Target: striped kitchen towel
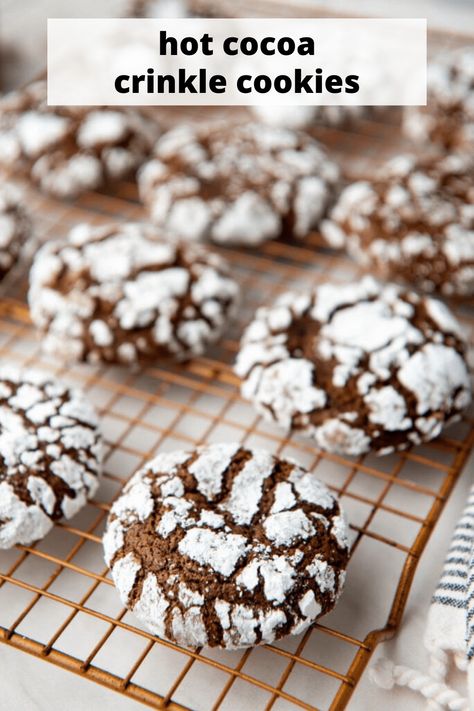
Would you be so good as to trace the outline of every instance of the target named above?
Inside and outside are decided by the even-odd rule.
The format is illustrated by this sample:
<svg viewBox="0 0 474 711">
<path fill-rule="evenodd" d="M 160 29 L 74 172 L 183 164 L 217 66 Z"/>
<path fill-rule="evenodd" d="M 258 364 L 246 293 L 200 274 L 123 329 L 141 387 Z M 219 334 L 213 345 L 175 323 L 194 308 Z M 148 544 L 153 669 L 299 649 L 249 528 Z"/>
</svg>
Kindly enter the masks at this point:
<svg viewBox="0 0 474 711">
<path fill-rule="evenodd" d="M 395 665 L 387 659 L 380 659 L 371 669 L 371 676 L 374 682 L 383 688 L 390 689 L 396 685 L 408 687 L 422 694 L 427 699 L 431 710 L 449 709 L 453 711 L 468 711 L 474 708 L 474 485 L 471 490 L 463 513 L 455 529 L 439 583 L 433 597 L 429 612 L 425 640 L 425 644 L 430 656 L 430 669 L 426 673 L 401 665 Z M 468 699 L 447 685 L 446 680 L 451 660 L 453 660 L 458 668 L 468 673 Z"/>
</svg>

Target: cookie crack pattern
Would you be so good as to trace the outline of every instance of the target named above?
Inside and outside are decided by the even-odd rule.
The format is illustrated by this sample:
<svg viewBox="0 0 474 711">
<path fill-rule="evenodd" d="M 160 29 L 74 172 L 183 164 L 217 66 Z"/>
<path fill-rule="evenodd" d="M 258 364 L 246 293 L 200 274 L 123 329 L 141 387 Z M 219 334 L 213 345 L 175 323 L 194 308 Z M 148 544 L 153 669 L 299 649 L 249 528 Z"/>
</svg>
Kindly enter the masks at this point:
<svg viewBox="0 0 474 711">
<path fill-rule="evenodd" d="M 239 295 L 238 285 L 230 277 L 225 262 L 199 245 L 173 243 L 162 238 L 156 228 L 142 224 L 118 224 L 95 228 L 82 224 L 73 229 L 67 240 L 46 244 L 37 254 L 31 271 L 29 298 L 32 318 L 44 333 L 43 349 L 69 360 L 80 360 L 131 363 L 153 361 L 162 358 L 184 359 L 200 354 L 221 335 L 235 312 Z"/>
<path fill-rule="evenodd" d="M 322 224 L 322 233 L 333 247 L 345 247 L 357 261 L 386 278 L 391 278 L 413 284 L 426 291 L 437 291 L 449 295 L 471 295 L 474 290 L 474 212 L 471 206 L 474 201 L 474 157 L 470 152 L 432 157 L 399 156 L 382 166 L 372 181 L 357 181 L 343 190 L 328 219 Z"/>
<path fill-rule="evenodd" d="M 159 128 L 156 123 L 135 110 L 126 108 L 86 107 L 52 107 L 47 105 L 46 81 L 38 81 L 3 98 L 0 103 L 0 165 L 8 169 L 20 170 L 45 192 L 60 198 L 73 198 L 84 192 L 132 175 L 147 156 L 159 133 Z"/>
<path fill-rule="evenodd" d="M 306 294 L 284 294 L 272 306 L 260 308 L 244 334 L 234 370 L 242 378 L 241 395 L 253 402 L 262 416 L 290 430 L 296 430 L 314 438 L 321 448 L 350 455 L 359 455 L 371 450 L 383 454 L 431 439 L 439 434 L 443 426 L 458 419 L 470 400 L 470 382 L 465 358 L 466 344 L 462 330 L 446 306 L 439 302 L 392 285 L 382 286 L 369 277 L 359 283 L 345 286 L 326 284 Z"/>
<path fill-rule="evenodd" d="M 303 238 L 318 225 L 333 200 L 339 177 L 338 167 L 315 140 L 302 133 L 251 123 L 230 125 L 215 121 L 212 125 L 179 126 L 161 137 L 155 147 L 154 156 L 139 172 L 140 195 L 153 221 L 168 232 L 186 240 L 211 240 L 218 243 L 256 246 L 267 240 L 282 236 Z"/>
<path fill-rule="evenodd" d="M 0 281 L 7 274 L 17 261 L 23 246 L 27 240 L 31 233 L 31 226 L 29 218 L 22 206 L 22 192 L 14 185 L 4 181 L 0 188 Z"/>
<path fill-rule="evenodd" d="M 341 590 L 348 556 L 347 525 L 336 499 L 320 481 L 293 462 L 279 459 L 262 450 L 249 449 L 236 444 L 220 444 L 200 448 L 192 452 L 177 452 L 159 455 L 134 475 L 112 508 L 104 538 L 105 557 L 123 602 L 158 635 L 190 647 L 204 645 L 237 648 L 271 641 L 289 633 L 299 632 L 333 607 Z"/>
<path fill-rule="evenodd" d="M 417 143 L 429 142 L 449 150 L 467 151 L 472 150 L 474 131 L 474 112 L 472 98 L 474 53 L 472 47 L 467 46 L 443 53 L 428 65 L 428 101 L 426 107 L 407 107 L 404 112 L 403 124 L 406 134 Z"/>
<path fill-rule="evenodd" d="M 60 383 L 36 371 L 23 371 L 3 365 L 0 373 L 0 548 L 8 548 L 17 543 L 29 544 L 41 538 L 50 530 L 54 521 L 62 517 L 71 518 L 98 489 L 101 460 L 101 440 L 96 413 L 80 391 L 68 389 Z"/>
</svg>

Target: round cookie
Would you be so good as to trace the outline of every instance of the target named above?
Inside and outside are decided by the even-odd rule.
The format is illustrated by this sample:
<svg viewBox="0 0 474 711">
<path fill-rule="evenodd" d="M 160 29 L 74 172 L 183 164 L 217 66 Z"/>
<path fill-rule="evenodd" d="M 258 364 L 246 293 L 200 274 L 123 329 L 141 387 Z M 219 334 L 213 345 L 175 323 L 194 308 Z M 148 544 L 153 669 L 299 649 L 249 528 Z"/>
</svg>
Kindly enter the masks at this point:
<svg viewBox="0 0 474 711">
<path fill-rule="evenodd" d="M 98 488 L 101 462 L 101 440 L 96 413 L 81 391 L 68 388 L 54 379 L 37 371 L 1 366 L 0 371 L 0 454 L 2 461 L 0 472 L 0 548 L 9 548 L 18 543 L 27 545 L 44 537 L 53 526 L 53 522 L 63 517 L 70 518 L 78 512 L 94 494 Z"/>
<path fill-rule="evenodd" d="M 344 247 L 359 263 L 386 278 L 406 281 L 426 291 L 436 291 L 448 295 L 470 295 L 474 293 L 474 159 L 473 155 L 450 154 L 446 156 L 418 159 L 413 156 L 399 156 L 381 167 L 372 181 L 358 181 L 343 190 L 329 217 L 322 225 L 321 231 L 327 242 L 334 247 Z"/>
<path fill-rule="evenodd" d="M 445 53 L 428 65 L 428 98 L 426 106 L 404 108 L 404 129 L 407 136 L 417 142 L 430 142 L 444 148 L 473 150 L 474 144 L 474 49 L 470 46 Z"/>
<path fill-rule="evenodd" d="M 332 609 L 342 589 L 348 557 L 348 527 L 337 500 L 317 478 L 294 462 L 280 459 L 263 450 L 247 448 L 238 444 L 215 444 L 187 452 L 161 453 L 136 473 L 112 507 L 103 541 L 106 560 L 123 603 L 156 635 L 187 647 L 207 646 L 233 649 L 271 642 L 288 634 L 299 634 L 319 617 Z"/>
<path fill-rule="evenodd" d="M 31 229 L 30 222 L 22 206 L 22 194 L 16 187 L 8 183 L 3 183 L 0 187 L 0 281 L 6 275 L 16 262 L 20 254 L 23 245 L 30 235 Z"/>
<path fill-rule="evenodd" d="M 177 237 L 189 240 L 210 239 L 217 243 L 256 246 L 267 240 L 280 237 L 303 238 L 318 225 L 333 199 L 339 176 L 338 168 L 318 142 L 305 134 L 255 123 L 229 125 L 221 122 L 213 125 L 180 126 L 161 137 L 155 147 L 154 158 L 139 171 L 139 187 L 141 198 L 149 210 L 152 220 Z"/>
<path fill-rule="evenodd" d="M 271 306 L 259 309 L 243 337 L 235 368 L 242 381 L 241 396 L 252 401 L 264 418 L 314 439 L 319 447 L 331 452 L 349 455 L 361 455 L 371 450 L 378 454 L 385 454 L 438 437 L 444 425 L 457 420 L 470 401 L 470 382 L 465 357 L 465 345 L 460 326 L 443 303 L 391 285 L 381 286 L 370 277 L 349 285 L 324 284 L 307 293 L 286 293 Z"/>
<path fill-rule="evenodd" d="M 157 137 L 158 131 L 155 123 L 134 110 L 114 108 L 54 107 L 46 105 L 46 82 L 38 81 L 3 98 L 0 103 L 0 165 L 12 172 L 22 172 L 45 192 L 60 198 L 74 197 L 85 191 L 97 188 L 108 182 L 118 180 L 132 174 L 147 156 Z"/>
<path fill-rule="evenodd" d="M 67 239 L 45 244 L 36 255 L 30 274 L 29 302 L 32 320 L 44 332 L 43 345 L 45 351 L 66 360 L 119 363 L 149 362 L 162 358 L 186 359 L 203 353 L 207 345 L 219 339 L 234 311 L 239 293 L 238 285 L 229 277 L 225 262 L 199 245 L 178 244 L 163 240 L 155 228 L 144 224 L 132 223 L 95 227 L 84 224 L 74 227 Z"/>
</svg>

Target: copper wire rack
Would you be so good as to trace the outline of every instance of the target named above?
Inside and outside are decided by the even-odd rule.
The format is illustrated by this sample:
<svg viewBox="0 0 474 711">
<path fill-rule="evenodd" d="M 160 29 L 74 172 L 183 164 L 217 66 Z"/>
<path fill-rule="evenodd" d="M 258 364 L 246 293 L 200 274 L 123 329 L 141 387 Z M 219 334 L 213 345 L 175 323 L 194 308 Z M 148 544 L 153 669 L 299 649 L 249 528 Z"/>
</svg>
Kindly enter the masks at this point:
<svg viewBox="0 0 474 711">
<path fill-rule="evenodd" d="M 317 450 L 307 439 L 291 437 L 262 421 L 240 396 L 232 365 L 241 331 L 258 305 L 289 289 L 300 289 L 329 280 L 342 282 L 359 277 L 358 268 L 347 258 L 323 248 L 317 234 L 301 244 L 269 242 L 256 251 L 222 249 L 242 287 L 244 296 L 239 318 L 219 345 L 206 356 L 179 366 L 161 363 L 136 373 L 119 367 L 78 365 L 69 369 L 41 355 L 39 340 L 30 322 L 25 300 L 28 260 L 11 273 L 2 286 L 0 305 L 0 358 L 57 373 L 69 383 L 82 386 L 101 413 L 106 446 L 103 481 L 97 496 L 71 521 L 58 523 L 44 541 L 0 552 L 0 641 L 159 709 L 230 710 L 344 709 L 378 643 L 392 636 L 400 623 L 418 561 L 474 443 L 473 412 L 431 444 L 379 459 L 370 455 L 351 460 Z M 101 537 L 110 505 L 132 473 L 157 452 L 220 441 L 236 441 L 268 448 L 278 454 L 292 456 L 313 471 L 339 495 L 351 523 L 352 547 L 346 590 L 335 610 L 300 636 L 245 651 L 184 650 L 147 632 L 121 605 L 102 557 Z M 27 199 L 42 241 L 63 235 L 79 220 L 100 224 L 112 220 L 134 220 L 144 218 L 133 184 L 122 184 L 114 194 L 88 193 L 75 203 L 59 203 L 33 192 Z M 345 161 L 346 173 L 362 171 L 382 155 L 397 129 L 388 121 L 359 123 L 356 130 L 320 129 L 319 134 Z M 474 326 L 473 304 L 454 304 L 455 311 L 472 333 Z"/>
</svg>

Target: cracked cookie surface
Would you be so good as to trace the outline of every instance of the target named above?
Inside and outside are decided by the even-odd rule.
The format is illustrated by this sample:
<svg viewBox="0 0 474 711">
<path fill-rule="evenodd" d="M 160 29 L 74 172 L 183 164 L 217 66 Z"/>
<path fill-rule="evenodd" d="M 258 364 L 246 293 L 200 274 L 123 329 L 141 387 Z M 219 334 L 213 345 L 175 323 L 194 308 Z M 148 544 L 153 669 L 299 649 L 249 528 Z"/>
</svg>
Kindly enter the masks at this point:
<svg viewBox="0 0 474 711">
<path fill-rule="evenodd" d="M 53 522 L 63 517 L 69 518 L 76 514 L 94 494 L 98 488 L 101 462 L 101 437 L 99 432 L 97 415 L 82 391 L 68 388 L 58 381 L 38 371 L 1 366 L 0 374 L 0 548 L 9 548 L 18 543 L 27 545 L 44 537 L 53 526 Z"/>
<path fill-rule="evenodd" d="M 0 102 L 0 165 L 12 172 L 24 174 L 44 192 L 59 198 L 71 198 L 133 174 L 148 154 L 159 133 L 155 122 L 128 108 L 82 107 L 55 107 L 47 105 L 46 82 L 38 81 L 3 98 Z"/>
<path fill-rule="evenodd" d="M 31 224 L 26 212 L 22 206 L 23 201 L 22 192 L 15 185 L 5 182 L 0 187 L 0 281 L 16 263 L 20 255 L 23 246 L 28 239 L 31 233 Z"/>
<path fill-rule="evenodd" d="M 180 238 L 191 240 L 211 240 L 217 243 L 256 246 L 267 240 L 280 237 L 303 239 L 311 230 L 316 228 L 333 200 L 340 171 L 319 143 L 304 133 L 249 122 L 244 124 L 230 125 L 222 123 L 198 126 L 181 126 L 163 135 L 156 144 L 153 159 L 142 167 L 139 173 L 139 187 L 141 198 L 155 223 Z"/>
<path fill-rule="evenodd" d="M 399 156 L 380 168 L 374 179 L 355 182 L 343 190 L 328 219 L 322 224 L 322 233 L 330 245 L 337 248 L 344 247 L 359 263 L 387 279 L 402 280 L 426 291 L 437 291 L 446 295 L 468 296 L 474 293 L 474 157 L 467 154 L 451 154 L 446 156 L 418 159 L 413 156 Z"/>
<path fill-rule="evenodd" d="M 347 285 L 324 284 L 307 293 L 287 293 L 278 298 L 273 305 L 259 309 L 243 336 L 235 367 L 242 381 L 241 392 L 265 418 L 291 431 L 299 432 L 314 439 L 317 445 L 327 451 L 356 456 L 372 450 L 379 454 L 385 454 L 438 437 L 444 425 L 460 418 L 471 399 L 470 379 L 465 358 L 466 346 L 462 329 L 447 307 L 441 302 L 392 285 L 383 286 L 367 276 L 360 282 Z"/>
<path fill-rule="evenodd" d="M 208 646 L 232 649 L 271 642 L 284 636 L 301 632 L 333 607 L 342 589 L 348 556 L 348 528 L 336 498 L 316 477 L 293 462 L 278 458 L 265 451 L 234 444 L 215 444 L 194 450 L 160 454 L 136 473 L 112 507 L 103 541 L 105 558 L 122 601 L 153 633 L 187 647 Z"/>
<path fill-rule="evenodd" d="M 404 108 L 404 129 L 407 136 L 417 142 L 428 142 L 447 149 L 472 150 L 474 146 L 474 49 L 470 46 L 443 53 L 428 65 L 427 87 L 428 93 L 426 106 Z"/>
<path fill-rule="evenodd" d="M 29 302 L 32 320 L 43 331 L 43 350 L 66 360 L 99 361 L 124 363 L 151 362 L 161 358 L 183 359 L 202 354 L 207 346 L 219 338 L 234 313 L 239 291 L 237 283 L 230 278 L 224 260 L 199 245 L 172 243 L 161 238 L 157 230 L 149 225 L 131 223 L 94 227 L 84 224 L 75 227 L 67 239 L 45 244 L 35 257 L 30 276 Z"/>
</svg>

